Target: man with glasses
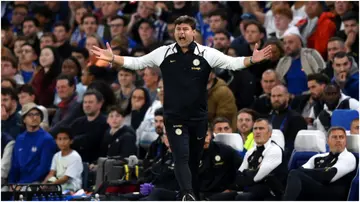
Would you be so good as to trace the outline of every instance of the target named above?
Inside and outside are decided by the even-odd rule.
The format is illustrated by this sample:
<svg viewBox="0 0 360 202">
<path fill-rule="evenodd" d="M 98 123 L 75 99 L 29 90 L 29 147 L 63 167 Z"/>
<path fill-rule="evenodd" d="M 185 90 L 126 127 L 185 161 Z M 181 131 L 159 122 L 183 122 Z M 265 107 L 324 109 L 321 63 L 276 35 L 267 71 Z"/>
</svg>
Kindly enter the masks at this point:
<svg viewBox="0 0 360 202">
<path fill-rule="evenodd" d="M 52 136 L 40 127 L 40 124 L 44 116 L 40 108 L 34 103 L 29 103 L 24 105 L 21 112 L 21 116 L 26 127 L 26 131 L 18 136 L 15 143 L 12 159 L 10 172 L 8 178 L 9 183 L 13 184 L 18 183 L 30 183 L 41 182 L 46 176 L 50 169 L 52 158 L 56 151 L 57 146 Z"/>
</svg>

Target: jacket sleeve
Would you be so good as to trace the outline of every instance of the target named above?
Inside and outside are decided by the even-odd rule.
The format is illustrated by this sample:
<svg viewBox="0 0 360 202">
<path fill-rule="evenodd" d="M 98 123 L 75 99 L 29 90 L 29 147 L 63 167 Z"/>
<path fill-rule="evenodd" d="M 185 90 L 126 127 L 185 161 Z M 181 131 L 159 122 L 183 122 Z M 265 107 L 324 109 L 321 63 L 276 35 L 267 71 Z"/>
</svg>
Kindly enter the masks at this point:
<svg viewBox="0 0 360 202">
<path fill-rule="evenodd" d="M 244 63 L 245 57 L 234 57 L 228 56 L 217 50 L 213 48 L 207 47 L 206 48 L 205 54 L 204 56 L 207 61 L 212 68 L 219 68 L 233 70 L 239 70 L 245 68 L 246 68 Z"/>
<path fill-rule="evenodd" d="M 7 178 L 11 167 L 11 162 L 13 152 L 13 148 L 14 148 L 15 141 L 10 141 L 6 146 L 4 149 L 3 158 L 2 156 L 1 163 L 1 177 L 3 178 Z"/>
<path fill-rule="evenodd" d="M 139 57 L 130 57 L 126 56 L 122 58 L 124 58 L 124 63 L 123 67 L 130 69 L 136 70 L 143 69 L 147 67 L 159 67 L 165 57 L 166 51 L 167 51 L 169 47 L 167 46 L 162 46 L 143 56 Z"/>
<path fill-rule="evenodd" d="M 135 144 L 136 139 L 135 135 L 130 133 L 125 133 L 122 140 L 122 145 L 119 149 L 119 154 L 120 156 L 126 158 L 124 157 L 129 157 L 131 155 L 136 155 L 137 151 L 137 148 Z"/>
<path fill-rule="evenodd" d="M 11 162 L 11 166 L 10 171 L 8 177 L 8 182 L 11 183 L 17 183 L 20 177 L 20 167 L 17 156 L 18 154 L 18 149 L 17 142 L 15 142 L 15 145 L 13 149 L 13 153 Z"/>
<path fill-rule="evenodd" d="M 258 182 L 265 178 L 268 175 L 278 166 L 282 163 L 282 152 L 280 148 L 280 147 L 275 146 L 270 149 L 272 150 L 267 151 L 262 162 L 261 161 L 260 167 L 253 180 L 255 181 L 253 182 Z"/>
</svg>

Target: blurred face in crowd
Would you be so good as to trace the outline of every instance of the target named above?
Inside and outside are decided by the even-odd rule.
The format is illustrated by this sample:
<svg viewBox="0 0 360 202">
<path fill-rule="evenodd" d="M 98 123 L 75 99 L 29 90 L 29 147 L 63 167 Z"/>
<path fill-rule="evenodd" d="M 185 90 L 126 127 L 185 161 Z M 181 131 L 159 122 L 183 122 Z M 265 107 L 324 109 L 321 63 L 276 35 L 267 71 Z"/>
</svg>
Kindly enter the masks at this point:
<svg viewBox="0 0 360 202">
<path fill-rule="evenodd" d="M 278 46 L 277 46 L 274 44 L 270 44 L 271 48 L 272 56 L 271 61 L 274 62 L 279 60 L 281 56 L 281 51 Z"/>
<path fill-rule="evenodd" d="M 25 45 L 21 47 L 21 51 L 22 53 L 19 61 L 20 61 L 21 64 L 27 64 L 31 63 L 37 59 L 36 53 L 35 52 L 31 46 L 29 45 Z"/>
<path fill-rule="evenodd" d="M 9 95 L 3 95 L 2 93 L 1 98 L 1 106 L 5 108 L 6 112 L 11 115 L 10 113 L 12 113 L 16 108 L 16 104 L 17 106 L 16 100 L 11 99 L 11 96 Z"/>
<path fill-rule="evenodd" d="M 64 79 L 60 79 L 62 80 L 57 80 L 56 84 L 56 88 L 58 95 L 60 98 L 60 99 L 64 101 L 65 100 L 69 99 L 73 94 L 75 89 L 75 84 L 74 86 L 70 86 L 68 80 Z"/>
<path fill-rule="evenodd" d="M 241 112 L 237 117 L 237 129 L 239 130 L 240 134 L 247 135 L 250 133 L 251 133 L 254 123 L 254 121 L 252 115 L 244 112 Z"/>
<path fill-rule="evenodd" d="M 210 129 L 208 129 L 207 132 L 205 139 L 203 148 L 206 149 L 208 149 L 210 145 L 213 133 L 212 135 L 212 133 Z"/>
<path fill-rule="evenodd" d="M 105 1 L 100 3 L 102 4 L 101 10 L 104 17 L 105 18 L 109 17 L 114 16 L 118 13 L 117 12 L 120 8 L 120 7 L 119 3 L 118 3 L 114 1 Z"/>
<path fill-rule="evenodd" d="M 41 113 L 40 111 L 36 109 L 33 109 L 31 110 L 25 115 L 24 122 L 27 127 L 35 127 L 33 128 L 40 126 L 41 120 L 41 115 L 42 111 Z"/>
<path fill-rule="evenodd" d="M 20 40 L 16 41 L 15 40 L 14 46 L 14 50 L 15 56 L 19 59 L 20 59 L 22 52 L 21 48 L 24 43 L 25 45 L 26 41 Z"/>
<path fill-rule="evenodd" d="M 153 14 L 154 14 L 155 10 L 155 2 L 151 1 L 139 1 L 138 5 L 137 10 L 138 15 L 142 18 L 145 19 L 149 17 Z"/>
<path fill-rule="evenodd" d="M 355 21 L 357 20 L 345 20 L 347 21 L 343 21 L 344 25 L 344 30 L 346 35 L 347 35 L 352 32 L 353 33 L 358 34 L 359 32 L 359 26 L 358 22 Z"/>
<path fill-rule="evenodd" d="M 116 111 L 111 111 L 108 115 L 107 122 L 111 128 L 118 128 L 122 125 L 124 118 L 121 114 Z"/>
<path fill-rule="evenodd" d="M 66 133 L 60 133 L 56 135 L 56 143 L 59 149 L 63 151 L 64 150 L 69 150 L 70 148 L 71 143 L 72 145 L 72 140 L 70 139 L 68 134 Z"/>
<path fill-rule="evenodd" d="M 289 97 L 287 90 L 282 86 L 279 85 L 272 88 L 271 93 L 271 100 L 272 108 L 275 110 L 281 110 L 285 109 L 288 105 Z"/>
<path fill-rule="evenodd" d="M 9 88 L 16 89 L 16 85 L 15 87 L 14 84 L 8 80 L 2 80 L 1 85 L 2 88 Z"/>
<path fill-rule="evenodd" d="M 315 17 L 320 16 L 320 15 L 322 12 L 322 4 L 321 6 L 320 2 L 316 1 L 307 1 L 305 4 L 305 11 L 309 18 L 311 19 Z"/>
<path fill-rule="evenodd" d="M 290 19 L 286 16 L 281 14 L 277 14 L 274 16 L 275 26 L 276 28 L 281 31 L 285 31 L 288 27 L 291 21 L 291 19 Z"/>
<path fill-rule="evenodd" d="M 179 46 L 183 48 L 188 47 L 188 46 L 194 39 L 195 34 L 195 30 L 193 30 L 189 24 L 182 23 L 175 26 L 175 39 Z"/>
<path fill-rule="evenodd" d="M 118 74 L 118 79 L 121 87 L 125 87 L 128 88 L 132 86 L 135 79 L 135 75 L 130 72 L 122 70 L 120 70 Z"/>
<path fill-rule="evenodd" d="M 81 20 L 84 15 L 88 12 L 86 8 L 82 7 L 77 9 L 76 8 L 75 16 L 75 20 L 79 26 L 81 24 Z"/>
<path fill-rule="evenodd" d="M 86 66 L 87 62 L 87 61 L 84 56 L 83 54 L 76 52 L 72 52 L 72 53 L 71 55 L 76 58 L 79 62 L 82 68 L 84 68 Z"/>
<path fill-rule="evenodd" d="M 206 16 L 213 11 L 217 9 L 217 6 L 216 5 L 211 3 L 212 2 L 204 1 L 200 1 L 199 4 L 199 13 L 200 11 L 201 15 Z"/>
<path fill-rule="evenodd" d="M 219 50 L 228 48 L 230 45 L 230 41 L 225 34 L 221 33 L 217 33 L 216 35 L 215 33 L 214 40 L 214 48 Z"/>
<path fill-rule="evenodd" d="M 333 111 L 336 107 L 338 104 L 341 97 L 341 94 L 339 89 L 332 85 L 329 85 L 325 87 L 323 97 L 324 101 L 327 106 L 329 110 Z"/>
<path fill-rule="evenodd" d="M 25 92 L 20 92 L 18 95 L 20 105 L 22 106 L 28 103 L 36 101 L 35 100 L 35 95 L 30 95 L 29 93 Z"/>
<path fill-rule="evenodd" d="M 97 100 L 95 95 L 85 95 L 83 99 L 83 109 L 86 116 L 90 117 L 94 116 L 99 113 L 102 106 L 102 102 L 100 102 Z"/>
<path fill-rule="evenodd" d="M 133 93 L 131 97 L 131 101 L 132 109 L 135 110 L 140 110 L 145 103 L 145 93 L 144 91 L 140 89 L 136 89 Z"/>
<path fill-rule="evenodd" d="M 350 134 L 360 135 L 359 134 L 359 119 L 356 119 L 352 121 L 350 129 Z"/>
<path fill-rule="evenodd" d="M 64 26 L 56 26 L 53 31 L 54 36 L 55 35 L 57 42 L 62 43 L 60 42 L 64 42 L 66 41 L 68 37 L 68 32 L 67 34 L 66 30 Z"/>
<path fill-rule="evenodd" d="M 161 103 L 163 103 L 164 95 L 164 91 L 163 80 L 161 79 L 158 84 L 157 95 L 158 98 Z"/>
<path fill-rule="evenodd" d="M 147 23 L 141 23 L 140 27 L 139 25 L 139 31 L 138 29 L 139 35 L 142 41 L 148 41 L 152 39 L 153 37 L 154 31 L 152 27 Z"/>
<path fill-rule="evenodd" d="M 81 80 L 82 84 L 86 86 L 90 84 L 94 79 L 94 76 L 92 75 L 91 74 L 88 69 L 89 68 L 84 68 L 82 72 Z"/>
<path fill-rule="evenodd" d="M 174 35 L 175 29 L 175 24 L 171 23 L 172 24 L 168 24 L 167 29 L 167 31 L 171 40 L 172 38 L 174 41 L 175 37 Z"/>
<path fill-rule="evenodd" d="M 36 35 L 37 31 L 38 31 L 36 26 L 33 21 L 27 21 L 23 23 L 23 32 L 24 36 L 30 37 Z"/>
<path fill-rule="evenodd" d="M 87 37 L 86 40 L 85 48 L 89 51 L 89 55 L 92 55 L 93 54 L 92 51 L 90 51 L 93 46 L 100 46 L 100 45 L 98 41 L 95 37 Z"/>
<path fill-rule="evenodd" d="M 42 49 L 47 46 L 54 46 L 55 44 L 55 42 L 54 42 L 52 37 L 48 36 L 43 36 L 42 38 L 41 36 L 40 43 L 40 48 Z"/>
<path fill-rule="evenodd" d="M 2 60 L 1 63 L 1 77 L 12 77 L 16 74 L 17 70 L 16 67 L 13 67 L 12 63 L 9 61 Z"/>
<path fill-rule="evenodd" d="M 200 44 L 203 44 L 203 39 L 201 33 L 199 31 L 195 30 L 194 41 Z"/>
<path fill-rule="evenodd" d="M 335 4 L 335 11 L 337 15 L 342 16 L 347 12 L 350 11 L 350 10 L 352 6 L 350 2 L 346 1 L 336 1 Z"/>
<path fill-rule="evenodd" d="M 113 37 L 121 35 L 123 35 L 125 31 L 125 25 L 123 20 L 121 19 L 116 19 L 114 20 L 113 20 L 109 23 L 111 35 Z"/>
<path fill-rule="evenodd" d="M 269 130 L 269 126 L 267 122 L 265 121 L 259 121 L 254 123 L 253 131 L 254 135 L 254 140 L 257 146 L 262 145 L 264 145 L 270 138 L 272 133 L 273 132 Z"/>
<path fill-rule="evenodd" d="M 287 3 L 279 1 L 273 1 L 271 5 L 271 10 L 274 12 L 276 9 L 281 8 L 285 8 L 289 6 Z"/>
<path fill-rule="evenodd" d="M 342 130 L 341 130 L 336 129 L 331 131 L 328 137 L 328 144 L 331 152 L 334 153 L 340 153 L 345 150 L 346 144 L 346 133 Z"/>
<path fill-rule="evenodd" d="M 68 1 L 68 5 L 71 10 L 74 11 L 78 8 L 82 7 L 84 3 L 85 2 L 79 1 Z"/>
<path fill-rule="evenodd" d="M 346 75 L 349 73 L 352 63 L 351 65 L 351 61 L 349 61 L 348 57 L 344 56 L 346 57 L 340 58 L 334 58 L 333 65 L 332 65 L 334 70 L 336 74 L 342 74 L 342 73 Z"/>
<path fill-rule="evenodd" d="M 43 67 L 51 67 L 51 66 L 54 62 L 54 55 L 51 49 L 47 48 L 43 49 L 42 49 L 39 60 L 40 61 L 40 65 Z"/>
<path fill-rule="evenodd" d="M 232 129 L 230 125 L 228 124 L 230 123 L 224 122 L 219 122 L 214 125 L 214 130 L 213 130 L 215 134 L 220 133 L 232 133 Z"/>
<path fill-rule="evenodd" d="M 144 72 L 143 81 L 144 79 L 145 86 L 149 88 L 149 87 L 153 87 L 153 86 L 157 85 L 159 78 L 159 76 L 154 73 L 150 68 L 146 68 Z"/>
<path fill-rule="evenodd" d="M 328 58 L 329 61 L 333 61 L 334 55 L 337 53 L 342 51 L 345 52 L 345 47 L 343 43 L 339 41 L 330 41 L 332 42 L 328 42 L 327 48 Z"/>
<path fill-rule="evenodd" d="M 261 85 L 264 92 L 264 93 L 269 94 L 271 93 L 272 88 L 279 84 L 279 81 L 277 80 L 276 73 L 272 71 L 267 71 L 263 73 L 261 81 Z"/>
<path fill-rule="evenodd" d="M 311 97 L 315 100 L 319 100 L 321 97 L 323 92 L 326 85 L 327 84 L 321 84 L 319 83 L 315 80 L 311 80 L 306 83 L 308 83 L 308 87 L 310 91 L 311 95 Z"/>
<path fill-rule="evenodd" d="M 234 57 L 237 57 L 237 53 L 236 53 L 235 49 L 231 48 L 229 48 L 227 52 L 227 55 Z"/>
<path fill-rule="evenodd" d="M 82 26 L 85 33 L 87 35 L 95 34 L 97 32 L 98 26 L 96 22 L 96 19 L 93 17 L 86 17 L 83 22 Z"/>
<path fill-rule="evenodd" d="M 285 54 L 292 57 L 295 57 L 299 55 L 301 48 L 301 42 L 299 37 L 295 35 L 292 34 L 290 35 L 285 36 L 283 41 L 284 43 Z"/>
<path fill-rule="evenodd" d="M 76 77 L 78 75 L 78 71 L 79 71 L 77 67 L 77 66 L 74 61 L 70 59 L 67 59 L 63 62 L 62 67 L 62 73 L 68 75 L 73 76 L 71 77 Z"/>
<path fill-rule="evenodd" d="M 16 26 L 21 25 L 25 18 L 28 14 L 28 10 L 24 8 L 20 7 L 16 7 L 13 11 L 12 15 L 11 24 L 16 25 Z"/>
<path fill-rule="evenodd" d="M 157 115 L 159 116 L 155 116 L 155 129 L 156 133 L 160 135 L 163 134 L 164 128 L 164 121 L 163 116 Z"/>
<path fill-rule="evenodd" d="M 2 28 L 1 33 L 1 41 L 4 46 L 7 46 L 13 41 L 14 35 L 13 31 L 11 29 L 9 30 L 3 30 Z"/>
<path fill-rule="evenodd" d="M 251 24 L 247 26 L 245 30 L 245 40 L 250 44 L 254 44 L 259 42 L 264 36 L 264 34 L 260 32 L 260 31 L 256 25 L 252 24 Z"/>
<path fill-rule="evenodd" d="M 227 21 L 222 19 L 221 16 L 220 16 L 214 15 L 216 16 L 212 16 L 209 18 L 209 22 L 210 28 L 212 32 L 216 32 L 220 30 L 225 29 L 227 24 Z"/>
</svg>

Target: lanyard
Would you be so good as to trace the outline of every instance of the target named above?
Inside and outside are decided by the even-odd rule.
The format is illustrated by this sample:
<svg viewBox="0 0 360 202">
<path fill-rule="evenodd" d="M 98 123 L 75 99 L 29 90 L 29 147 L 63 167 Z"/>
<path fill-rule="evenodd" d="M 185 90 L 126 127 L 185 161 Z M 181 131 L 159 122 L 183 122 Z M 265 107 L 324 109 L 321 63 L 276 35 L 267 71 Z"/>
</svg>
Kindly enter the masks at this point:
<svg viewBox="0 0 360 202">
<path fill-rule="evenodd" d="M 279 129 L 284 133 L 284 127 L 288 117 L 288 115 L 286 115 L 281 124 Z M 271 122 L 273 125 L 274 117 L 275 119 L 275 114 L 274 115 L 273 113 Z"/>
</svg>

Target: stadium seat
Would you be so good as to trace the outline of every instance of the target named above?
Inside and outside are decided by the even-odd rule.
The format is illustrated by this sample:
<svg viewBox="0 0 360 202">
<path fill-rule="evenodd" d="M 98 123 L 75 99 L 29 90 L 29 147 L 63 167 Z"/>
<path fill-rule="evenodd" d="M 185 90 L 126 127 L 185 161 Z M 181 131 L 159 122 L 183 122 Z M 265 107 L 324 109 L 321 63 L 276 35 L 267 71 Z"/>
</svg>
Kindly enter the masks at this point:
<svg viewBox="0 0 360 202">
<path fill-rule="evenodd" d="M 237 133 L 219 133 L 215 135 L 214 141 L 223 143 L 230 146 L 236 150 L 242 152 L 244 149 L 243 145 L 244 145 L 241 135 Z"/>
<path fill-rule="evenodd" d="M 297 135 L 295 141 L 294 146 L 294 150 L 292 153 L 288 166 L 289 170 L 298 168 L 299 167 L 306 163 L 313 155 L 320 153 L 326 152 L 326 140 L 325 135 L 322 131 L 314 130 L 300 130 Z"/>
<path fill-rule="evenodd" d="M 348 135 L 347 138 L 347 147 L 346 145 L 347 150 L 353 153 L 359 153 L 359 149 L 360 135 Z"/>
<path fill-rule="evenodd" d="M 271 139 L 277 143 L 282 149 L 284 149 L 285 143 L 284 135 L 283 135 L 282 131 L 277 129 L 273 129 L 272 132 L 272 134 Z"/>
<path fill-rule="evenodd" d="M 337 109 L 339 110 L 335 110 L 332 114 L 331 122 L 331 126 L 341 126 L 345 128 L 346 130 L 350 130 L 351 121 L 359 117 L 359 115 L 358 111 L 354 110 L 343 110 Z"/>
<path fill-rule="evenodd" d="M 346 146 L 348 151 L 353 153 L 357 161 L 357 164 L 358 166 L 359 162 L 359 146 L 360 136 L 358 135 L 348 135 L 347 138 L 347 146 Z M 356 169 L 356 174 L 351 183 L 348 195 L 348 201 L 359 201 L 359 168 L 357 165 L 357 171 Z"/>
</svg>

